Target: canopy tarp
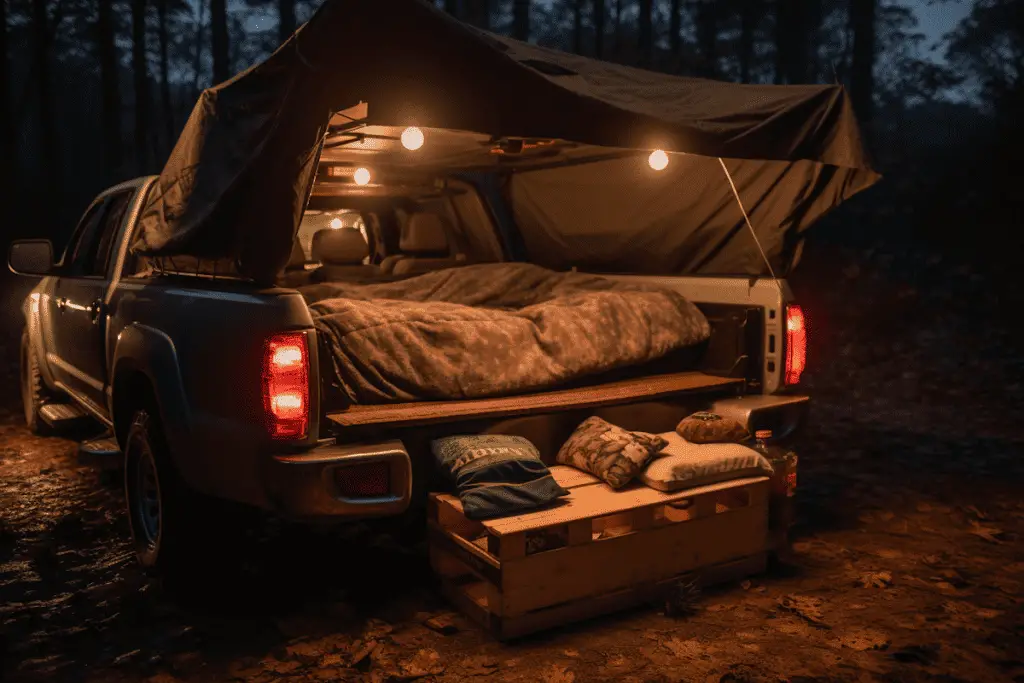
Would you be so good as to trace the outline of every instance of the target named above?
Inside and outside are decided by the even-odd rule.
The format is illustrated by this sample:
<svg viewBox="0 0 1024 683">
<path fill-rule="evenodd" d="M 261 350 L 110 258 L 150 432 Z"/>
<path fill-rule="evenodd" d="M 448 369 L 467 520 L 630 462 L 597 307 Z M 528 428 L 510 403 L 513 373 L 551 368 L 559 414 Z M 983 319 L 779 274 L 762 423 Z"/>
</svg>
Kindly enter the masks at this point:
<svg viewBox="0 0 1024 683">
<path fill-rule="evenodd" d="M 490 34 L 461 23 L 423 0 L 326 0 L 313 17 L 269 58 L 232 79 L 203 92 L 144 207 L 134 251 L 144 254 L 236 259 L 243 275 L 269 282 L 285 264 L 316 174 L 318 157 L 333 113 L 366 102 L 365 124 L 462 131 L 492 138 L 527 138 L 575 142 L 575 151 L 641 150 L 645 153 L 584 164 L 524 168 L 511 176 L 507 193 L 528 250 L 540 263 L 664 273 L 717 271 L 758 274 L 763 270 L 738 235 L 743 221 L 716 158 L 725 158 L 768 254 L 783 271 L 791 262 L 796 237 L 821 214 L 879 179 L 866 159 L 847 93 L 840 85 L 782 86 L 734 84 L 655 73 L 550 50 Z M 477 154 L 441 165 L 446 172 L 494 165 L 492 151 L 476 142 Z M 682 153 L 657 177 L 643 171 L 647 150 Z"/>
</svg>

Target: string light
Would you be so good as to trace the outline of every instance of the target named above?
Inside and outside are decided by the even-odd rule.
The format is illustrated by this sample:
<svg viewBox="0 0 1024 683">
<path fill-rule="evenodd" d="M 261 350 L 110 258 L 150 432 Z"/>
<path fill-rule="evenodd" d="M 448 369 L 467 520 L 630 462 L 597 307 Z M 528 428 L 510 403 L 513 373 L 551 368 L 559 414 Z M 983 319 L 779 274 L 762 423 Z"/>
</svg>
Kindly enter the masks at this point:
<svg viewBox="0 0 1024 683">
<path fill-rule="evenodd" d="M 372 177 L 370 172 L 367 168 L 361 167 L 356 169 L 353 177 L 356 184 L 362 186 L 368 185 Z"/>
<path fill-rule="evenodd" d="M 666 152 L 662 150 L 655 150 L 649 155 L 648 162 L 651 168 L 657 171 L 665 170 L 669 163 L 669 158 Z"/>
<path fill-rule="evenodd" d="M 343 227 L 342 219 L 338 218 L 334 218 L 329 222 L 329 227 L 332 229 L 337 230 Z"/>
<path fill-rule="evenodd" d="M 424 143 L 424 134 L 418 127 L 409 127 L 405 129 L 401 135 L 401 141 L 403 146 L 407 149 L 413 151 L 420 149 Z"/>
</svg>

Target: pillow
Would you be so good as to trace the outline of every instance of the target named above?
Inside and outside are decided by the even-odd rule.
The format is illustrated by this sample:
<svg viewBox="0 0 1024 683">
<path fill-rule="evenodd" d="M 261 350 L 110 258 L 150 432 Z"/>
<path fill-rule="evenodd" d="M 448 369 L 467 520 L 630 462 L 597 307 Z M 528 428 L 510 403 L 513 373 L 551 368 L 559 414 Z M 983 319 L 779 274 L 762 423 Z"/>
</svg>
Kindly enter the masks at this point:
<svg viewBox="0 0 1024 683">
<path fill-rule="evenodd" d="M 655 459 L 640 475 L 641 481 L 651 488 L 668 492 L 752 476 L 769 476 L 774 473 L 771 463 L 759 452 L 740 444 L 726 443 L 693 444 L 674 432 L 668 432 L 661 435 L 667 443 L 659 458 Z"/>
<path fill-rule="evenodd" d="M 441 438 L 432 442 L 431 449 L 437 462 L 453 479 L 466 517 L 475 520 L 507 515 L 537 508 L 570 493 L 557 483 L 541 460 L 538 452 L 532 443 L 523 437 L 504 435 L 473 435 Z"/>
<path fill-rule="evenodd" d="M 683 419 L 676 427 L 675 432 L 691 443 L 718 443 L 722 442 L 741 443 L 749 440 L 750 435 L 745 426 L 734 419 L 707 412 L 697 412 Z"/>
<path fill-rule="evenodd" d="M 611 424 L 599 417 L 593 416 L 581 423 L 555 456 L 558 463 L 575 467 L 597 476 L 614 489 L 621 488 L 631 481 L 666 443 L 662 437 L 644 432 L 631 432 Z"/>
</svg>

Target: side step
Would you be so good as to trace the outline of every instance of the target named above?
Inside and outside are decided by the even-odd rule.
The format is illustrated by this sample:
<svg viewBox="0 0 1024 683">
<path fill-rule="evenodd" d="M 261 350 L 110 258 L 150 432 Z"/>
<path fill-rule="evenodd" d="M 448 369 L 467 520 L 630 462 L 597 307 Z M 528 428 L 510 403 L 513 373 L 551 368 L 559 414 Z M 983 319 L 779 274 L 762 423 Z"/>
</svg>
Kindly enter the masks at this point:
<svg viewBox="0 0 1024 683">
<path fill-rule="evenodd" d="M 42 406 L 39 410 L 39 416 L 49 426 L 58 431 L 68 429 L 82 424 L 92 420 L 91 416 L 74 403 L 54 403 Z"/>
<path fill-rule="evenodd" d="M 116 467 L 120 466 L 121 451 L 115 438 L 110 433 L 80 443 L 78 453 L 78 461 L 84 464 L 105 467 Z"/>
</svg>

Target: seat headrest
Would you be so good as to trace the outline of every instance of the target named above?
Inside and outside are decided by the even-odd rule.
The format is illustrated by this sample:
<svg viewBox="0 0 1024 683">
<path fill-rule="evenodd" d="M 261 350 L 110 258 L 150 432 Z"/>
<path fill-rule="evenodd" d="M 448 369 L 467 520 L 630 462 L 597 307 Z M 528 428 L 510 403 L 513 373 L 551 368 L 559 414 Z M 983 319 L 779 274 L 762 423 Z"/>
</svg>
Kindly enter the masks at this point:
<svg viewBox="0 0 1024 683">
<path fill-rule="evenodd" d="M 312 258 L 325 264 L 338 265 L 352 265 L 361 264 L 369 255 L 369 247 L 361 232 L 355 228 L 345 228 L 335 229 L 327 228 L 316 232 L 312 242 Z"/>
<path fill-rule="evenodd" d="M 440 216 L 433 213 L 422 212 L 411 215 L 401 235 L 399 247 L 402 252 L 412 254 L 448 254 L 448 241 L 445 220 Z"/>
<path fill-rule="evenodd" d="M 298 236 L 296 235 L 293 241 L 293 245 L 289 260 L 285 267 L 287 270 L 298 269 L 302 269 L 306 261 L 306 256 Z"/>
</svg>

